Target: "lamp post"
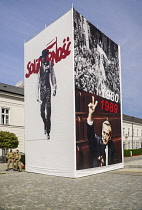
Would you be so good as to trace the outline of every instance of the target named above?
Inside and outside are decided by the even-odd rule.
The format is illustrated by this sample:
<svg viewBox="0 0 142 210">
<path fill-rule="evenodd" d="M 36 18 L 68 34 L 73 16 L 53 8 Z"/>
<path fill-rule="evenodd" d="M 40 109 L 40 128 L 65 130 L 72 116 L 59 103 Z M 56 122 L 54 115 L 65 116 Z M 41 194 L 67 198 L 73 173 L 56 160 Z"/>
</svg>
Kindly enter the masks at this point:
<svg viewBox="0 0 142 210">
<path fill-rule="evenodd" d="M 132 150 L 133 148 L 133 121 L 134 117 L 132 117 Z"/>
<path fill-rule="evenodd" d="M 124 144 L 126 150 L 127 148 L 128 150 L 128 135 L 126 133 L 125 138 L 125 146 Z"/>
</svg>

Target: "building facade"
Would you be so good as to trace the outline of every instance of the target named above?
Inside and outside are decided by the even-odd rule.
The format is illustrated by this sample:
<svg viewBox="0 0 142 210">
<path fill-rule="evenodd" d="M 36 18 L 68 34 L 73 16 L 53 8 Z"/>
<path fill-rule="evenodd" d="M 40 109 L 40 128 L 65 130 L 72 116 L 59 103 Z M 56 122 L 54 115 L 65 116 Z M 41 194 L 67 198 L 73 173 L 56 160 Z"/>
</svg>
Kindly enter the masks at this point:
<svg viewBox="0 0 142 210">
<path fill-rule="evenodd" d="M 3 131 L 7 131 L 15 134 L 18 138 L 19 143 L 18 148 L 14 148 L 16 149 L 14 150 L 19 149 L 21 153 L 22 151 L 24 154 L 24 88 L 20 87 L 13 86 L 1 83 L 0 84 L 0 130 Z M 0 156 L 3 155 L 7 151 L 0 149 Z"/>
<path fill-rule="evenodd" d="M 130 116 L 123 114 L 123 137 L 124 149 L 135 149 L 142 148 L 142 119 Z"/>
</svg>

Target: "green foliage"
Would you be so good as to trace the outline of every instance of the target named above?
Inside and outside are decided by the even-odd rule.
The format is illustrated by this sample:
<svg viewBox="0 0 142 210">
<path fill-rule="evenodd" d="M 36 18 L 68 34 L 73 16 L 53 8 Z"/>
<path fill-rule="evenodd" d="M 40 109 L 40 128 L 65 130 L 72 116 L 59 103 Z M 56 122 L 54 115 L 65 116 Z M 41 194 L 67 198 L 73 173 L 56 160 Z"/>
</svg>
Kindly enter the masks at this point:
<svg viewBox="0 0 142 210">
<path fill-rule="evenodd" d="M 127 149 L 129 150 L 124 150 L 124 155 L 125 157 L 129 157 L 130 155 L 130 151 L 132 151 L 132 155 L 142 155 L 142 149 Z"/>
<path fill-rule="evenodd" d="M 17 148 L 19 143 L 18 139 L 14 133 L 12 133 L 5 131 L 0 131 L 0 148 L 5 149 L 10 149 L 8 148 L 14 149 L 12 148 Z"/>
</svg>

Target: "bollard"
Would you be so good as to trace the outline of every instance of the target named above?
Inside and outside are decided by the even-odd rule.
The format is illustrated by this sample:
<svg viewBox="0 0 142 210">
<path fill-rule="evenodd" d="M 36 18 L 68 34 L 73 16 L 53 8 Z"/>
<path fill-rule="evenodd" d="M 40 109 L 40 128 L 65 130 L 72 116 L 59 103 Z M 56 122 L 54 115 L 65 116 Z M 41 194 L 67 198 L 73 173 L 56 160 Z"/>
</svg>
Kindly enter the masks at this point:
<svg viewBox="0 0 142 210">
<path fill-rule="evenodd" d="M 130 151 L 130 157 L 132 157 L 132 151 Z"/>
</svg>

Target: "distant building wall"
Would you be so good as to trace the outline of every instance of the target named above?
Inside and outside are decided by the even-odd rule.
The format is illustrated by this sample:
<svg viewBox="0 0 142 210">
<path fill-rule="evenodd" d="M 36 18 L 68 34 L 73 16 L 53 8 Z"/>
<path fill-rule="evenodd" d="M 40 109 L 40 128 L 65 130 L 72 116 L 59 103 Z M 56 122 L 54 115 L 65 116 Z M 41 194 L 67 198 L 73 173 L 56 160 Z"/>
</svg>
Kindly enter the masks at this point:
<svg viewBox="0 0 142 210">
<path fill-rule="evenodd" d="M 12 86 L 1 83 L 0 84 L 0 130 L 5 131 L 11 132 L 15 134 L 18 138 L 19 142 L 18 148 L 16 148 L 20 150 L 20 152 L 24 152 L 24 89 L 22 88 Z M 0 155 L 2 155 L 2 151 L 0 148 Z"/>
<path fill-rule="evenodd" d="M 142 119 L 126 115 L 123 115 L 123 138 L 124 148 L 127 149 L 133 149 L 142 148 Z"/>
</svg>

